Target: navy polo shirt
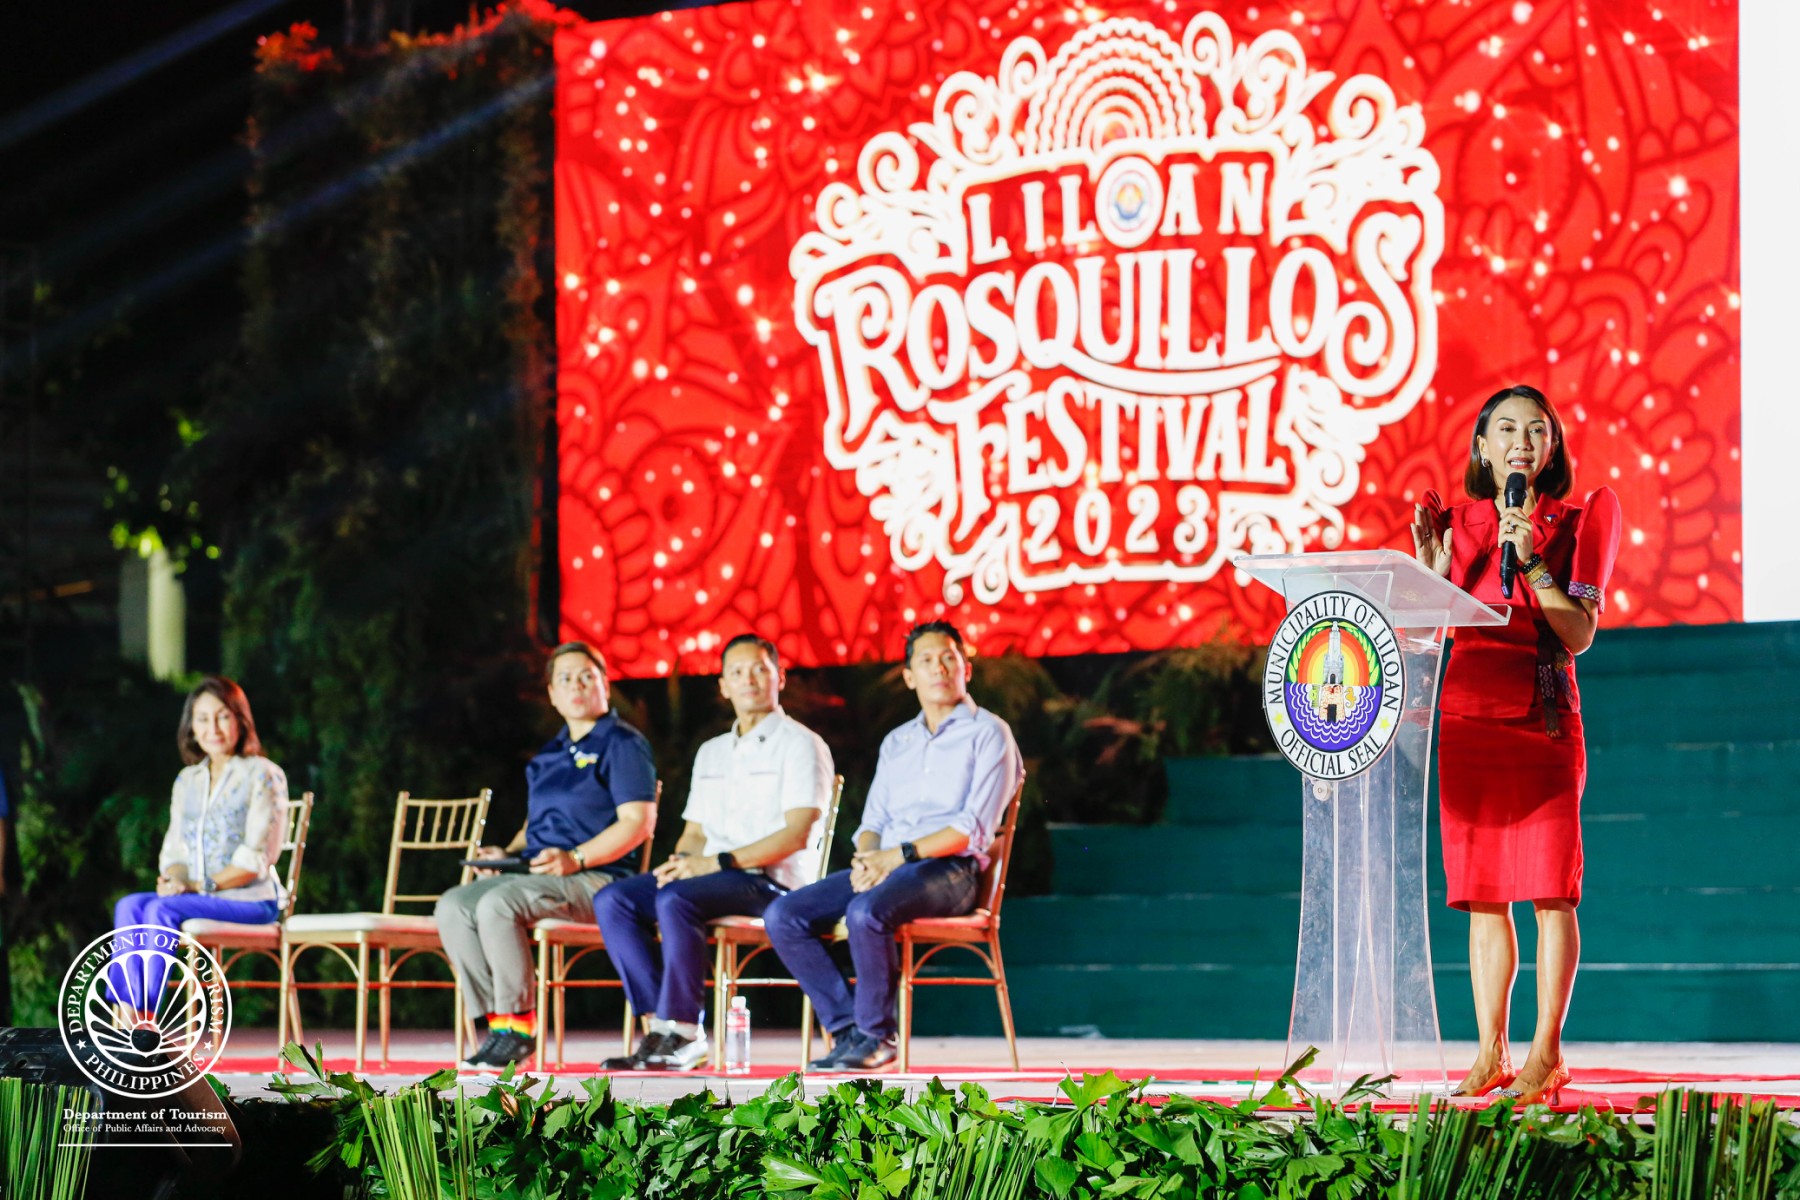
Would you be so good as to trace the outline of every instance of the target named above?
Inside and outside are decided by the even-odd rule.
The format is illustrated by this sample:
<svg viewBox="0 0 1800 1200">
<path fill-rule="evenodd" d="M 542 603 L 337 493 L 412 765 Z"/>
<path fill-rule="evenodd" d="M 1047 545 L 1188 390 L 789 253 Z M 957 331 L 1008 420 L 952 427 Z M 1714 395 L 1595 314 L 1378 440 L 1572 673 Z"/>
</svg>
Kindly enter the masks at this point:
<svg viewBox="0 0 1800 1200">
<path fill-rule="evenodd" d="M 609 712 L 580 741 L 572 741 L 566 725 L 527 765 L 528 803 L 525 856 L 529 858 L 547 848 L 572 849 L 614 823 L 618 804 L 655 800 L 655 773 L 650 746 L 642 734 Z"/>
</svg>

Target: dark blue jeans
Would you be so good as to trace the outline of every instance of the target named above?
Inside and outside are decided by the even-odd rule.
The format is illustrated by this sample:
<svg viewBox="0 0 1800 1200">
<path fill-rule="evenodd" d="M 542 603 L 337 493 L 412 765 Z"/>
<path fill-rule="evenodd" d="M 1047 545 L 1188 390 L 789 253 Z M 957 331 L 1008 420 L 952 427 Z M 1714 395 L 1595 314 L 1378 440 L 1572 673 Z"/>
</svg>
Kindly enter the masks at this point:
<svg viewBox="0 0 1800 1200">
<path fill-rule="evenodd" d="M 764 912 L 765 925 L 776 952 L 812 1001 L 821 1023 L 835 1038 L 853 1025 L 879 1040 L 894 1036 L 896 1029 L 895 1003 L 899 970 L 895 930 L 907 921 L 924 917 L 963 915 L 972 909 L 976 901 L 979 871 L 973 857 L 962 856 L 927 860 L 898 866 L 880 885 L 864 893 L 853 892 L 848 869 L 782 896 Z M 823 940 L 841 918 L 847 923 L 850 955 L 857 980 L 854 997 Z"/>
<path fill-rule="evenodd" d="M 594 911 L 609 955 L 623 983 L 634 1011 L 674 1021 L 703 1023 L 705 981 L 708 965 L 706 921 L 728 915 L 759 916 L 784 890 L 764 876 L 740 870 L 726 870 L 657 887 L 655 876 L 643 873 L 611 884 L 595 894 Z M 660 953 L 655 939 L 660 927 Z"/>
<path fill-rule="evenodd" d="M 127 894 L 115 906 L 114 929 L 135 925 L 151 925 L 178 932 L 184 920 L 204 919 L 246 924 L 266 924 L 276 921 L 281 911 L 276 901 L 241 901 L 214 895 L 192 893 L 169 896 L 149 892 Z M 168 962 L 159 953 L 116 958 L 108 969 L 108 994 L 113 1001 L 124 1001 L 140 1012 L 154 1010 L 161 996 Z"/>
</svg>

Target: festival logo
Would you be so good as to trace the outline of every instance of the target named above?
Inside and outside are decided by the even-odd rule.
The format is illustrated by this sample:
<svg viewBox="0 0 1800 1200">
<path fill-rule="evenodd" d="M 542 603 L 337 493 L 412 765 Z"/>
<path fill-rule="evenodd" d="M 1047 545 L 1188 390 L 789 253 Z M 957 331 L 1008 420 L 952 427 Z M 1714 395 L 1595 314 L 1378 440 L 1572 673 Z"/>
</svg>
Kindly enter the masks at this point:
<svg viewBox="0 0 1800 1200">
<path fill-rule="evenodd" d="M 1343 508 L 1359 490 L 1365 449 L 1421 400 L 1437 362 L 1432 273 L 1443 243 L 1443 215 L 1419 106 L 1399 104 L 1385 80 L 1309 69 L 1300 41 L 1279 29 L 1240 46 L 1220 15 L 1201 12 L 1177 40 L 1142 19 L 1099 19 L 1051 54 L 1031 36 L 1011 41 L 993 77 L 958 71 L 939 86 L 932 120 L 872 137 L 861 150 L 856 183 L 828 184 L 791 256 L 797 328 L 819 353 L 828 405 L 823 447 L 830 466 L 851 475 L 903 571 L 940 565 L 946 603 L 1120 581 L 1208 581 L 1237 554 L 1338 547 L 1348 536 Z"/>
<path fill-rule="evenodd" d="M 1328 592 L 1314 596 L 1290 611 L 1272 640 L 1263 682 L 1265 713 L 1277 744 L 1286 758 L 1311 778 L 1337 780 L 1357 775 L 1373 764 L 1390 742 L 1398 725 L 1404 698 L 1404 675 L 1395 632 L 1377 608 L 1350 592 Z"/>
<path fill-rule="evenodd" d="M 174 1095 L 211 1069 L 222 1053 L 231 1026 L 230 994 L 217 960 L 193 938 L 158 926 L 132 925 L 104 934 L 89 944 L 66 973 L 59 997 L 59 1023 L 64 1044 L 77 1066 L 99 1086 L 120 1095 L 143 1099 Z"/>
</svg>

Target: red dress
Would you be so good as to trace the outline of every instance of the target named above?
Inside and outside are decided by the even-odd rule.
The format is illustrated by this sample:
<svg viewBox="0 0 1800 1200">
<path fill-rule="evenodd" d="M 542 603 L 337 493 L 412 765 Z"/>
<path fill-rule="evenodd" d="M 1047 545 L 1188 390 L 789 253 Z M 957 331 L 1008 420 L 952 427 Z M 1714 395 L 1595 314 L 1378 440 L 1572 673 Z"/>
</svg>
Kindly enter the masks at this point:
<svg viewBox="0 0 1800 1200">
<path fill-rule="evenodd" d="M 1442 839 L 1449 905 L 1466 910 L 1470 903 L 1552 899 L 1580 902 L 1583 865 L 1580 814 L 1586 760 L 1573 658 L 1551 630 L 1522 571 L 1516 576 L 1512 600 L 1502 596 L 1499 577 L 1498 514 L 1491 500 L 1446 507 L 1434 491 L 1423 503 L 1440 528 L 1452 529 L 1450 580 L 1490 606 L 1511 610 L 1507 626 L 1456 630 L 1440 698 L 1439 786 Z M 1610 488 L 1600 488 L 1578 508 L 1554 498 L 1540 498 L 1533 513 L 1533 543 L 1558 585 L 1574 597 L 1595 600 L 1602 608 L 1618 545 L 1621 521 L 1618 500 Z"/>
</svg>

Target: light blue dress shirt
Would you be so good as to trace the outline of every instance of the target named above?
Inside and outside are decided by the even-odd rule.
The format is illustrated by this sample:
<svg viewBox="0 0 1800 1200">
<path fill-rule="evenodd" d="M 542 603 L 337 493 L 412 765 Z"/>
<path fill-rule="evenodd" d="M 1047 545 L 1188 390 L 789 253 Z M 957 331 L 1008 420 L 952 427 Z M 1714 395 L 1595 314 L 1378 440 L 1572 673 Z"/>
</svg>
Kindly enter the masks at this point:
<svg viewBox="0 0 1800 1200">
<path fill-rule="evenodd" d="M 884 739 L 857 837 L 866 831 L 880 834 L 879 849 L 891 849 L 949 827 L 969 836 L 968 852 L 984 871 L 988 864 L 988 852 L 1006 805 L 1023 782 L 1023 762 L 1009 726 L 996 715 L 967 701 L 943 720 L 934 734 L 926 728 L 923 713 L 889 733 Z"/>
</svg>

